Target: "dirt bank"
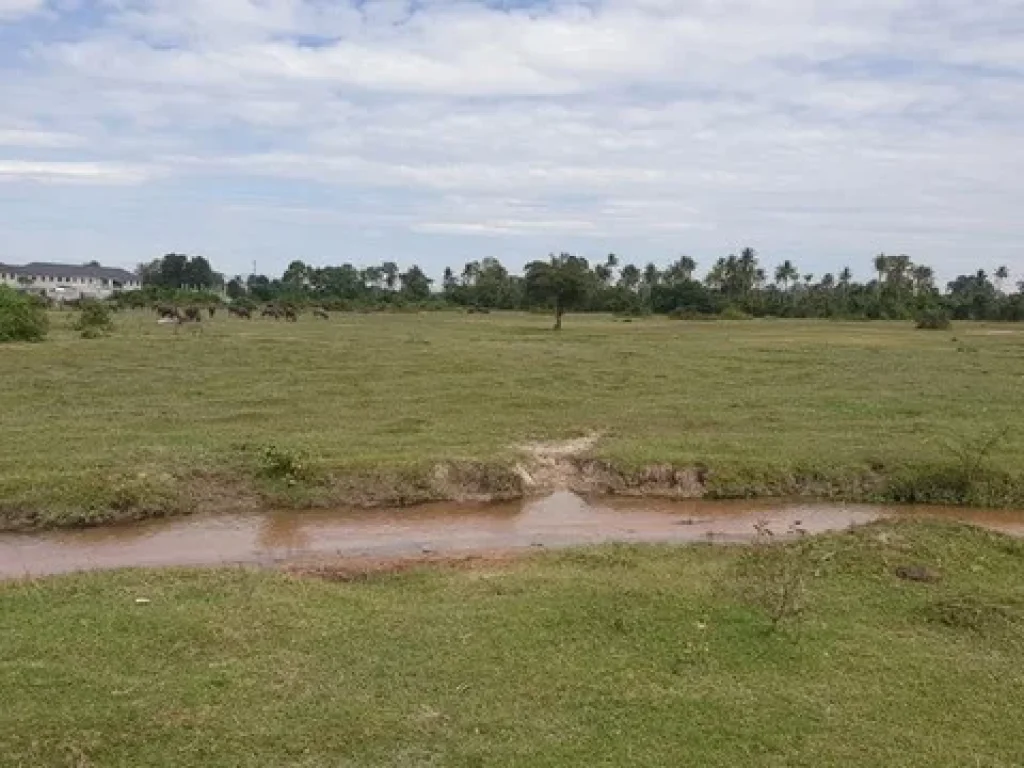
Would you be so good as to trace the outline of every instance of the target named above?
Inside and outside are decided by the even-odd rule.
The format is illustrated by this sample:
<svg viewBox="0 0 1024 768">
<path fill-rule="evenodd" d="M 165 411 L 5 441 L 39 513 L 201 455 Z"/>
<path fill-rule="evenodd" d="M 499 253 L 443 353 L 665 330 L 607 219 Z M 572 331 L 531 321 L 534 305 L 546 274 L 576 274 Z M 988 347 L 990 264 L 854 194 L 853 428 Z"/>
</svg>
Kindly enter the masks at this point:
<svg viewBox="0 0 1024 768">
<path fill-rule="evenodd" d="M 22 531 L 93 526 L 193 514 L 265 512 L 269 510 L 335 508 L 399 508 L 435 502 L 499 502 L 544 496 L 561 490 L 586 495 L 687 499 L 804 498 L 866 503 L 934 504 L 982 507 L 1024 507 L 1024 477 L 954 464 L 853 467 L 844 469 L 681 466 L 663 463 L 631 468 L 595 455 L 601 436 L 594 434 L 564 441 L 528 443 L 516 447 L 513 458 L 503 462 L 441 461 L 428 466 L 340 471 L 267 477 L 253 472 L 194 472 L 178 476 L 167 474 L 119 474 L 99 479 L 96 494 L 79 502 L 46 507 L 0 500 L 0 531 Z"/>
</svg>

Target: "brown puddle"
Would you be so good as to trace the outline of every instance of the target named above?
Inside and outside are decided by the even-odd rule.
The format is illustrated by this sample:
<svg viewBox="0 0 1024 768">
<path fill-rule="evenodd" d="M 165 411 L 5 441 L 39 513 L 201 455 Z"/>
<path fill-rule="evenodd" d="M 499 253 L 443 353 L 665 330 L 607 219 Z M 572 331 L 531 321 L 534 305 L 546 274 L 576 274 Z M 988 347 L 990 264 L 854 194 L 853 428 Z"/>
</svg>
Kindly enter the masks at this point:
<svg viewBox="0 0 1024 768">
<path fill-rule="evenodd" d="M 1024 538 L 1024 512 L 934 507 L 896 507 L 767 501 L 669 501 L 611 498 L 586 500 L 565 491 L 544 498 L 502 505 L 439 504 L 400 510 L 344 510 L 270 513 L 261 515 L 192 517 L 76 531 L 0 535 L 0 578 L 126 567 L 194 566 L 198 565 L 300 563 L 335 558 L 402 558 L 419 555 L 452 555 L 609 542 L 733 542 L 752 537 L 755 523 L 766 522 L 771 530 L 783 534 L 794 524 L 812 534 L 838 530 L 888 517 L 927 517 L 961 521 Z"/>
</svg>

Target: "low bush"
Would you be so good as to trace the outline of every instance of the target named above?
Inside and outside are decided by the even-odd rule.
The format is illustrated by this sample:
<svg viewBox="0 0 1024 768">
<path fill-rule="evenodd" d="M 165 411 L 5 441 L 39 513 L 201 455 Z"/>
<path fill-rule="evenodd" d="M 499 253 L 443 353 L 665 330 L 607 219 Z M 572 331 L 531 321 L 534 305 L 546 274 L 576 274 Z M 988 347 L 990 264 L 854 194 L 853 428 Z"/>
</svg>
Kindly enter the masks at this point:
<svg viewBox="0 0 1024 768">
<path fill-rule="evenodd" d="M 745 320 L 750 319 L 750 315 L 734 305 L 730 305 L 723 309 L 719 317 L 724 320 Z"/>
<path fill-rule="evenodd" d="M 0 342 L 36 342 L 44 340 L 49 330 L 49 322 L 43 303 L 33 298 L 5 286 L 0 286 Z"/>
<path fill-rule="evenodd" d="M 111 332 L 114 327 L 110 307 L 105 303 L 93 300 L 88 300 L 81 303 L 79 312 L 72 324 L 73 329 L 80 332 L 83 338 L 96 338 Z"/>
<path fill-rule="evenodd" d="M 951 326 L 951 320 L 948 313 L 942 309 L 928 309 L 919 313 L 916 318 L 916 328 L 928 330 L 948 330 Z"/>
<path fill-rule="evenodd" d="M 703 313 L 691 308 L 678 307 L 668 312 L 668 317 L 675 320 L 698 321 L 714 321 L 717 317 L 712 314 Z"/>
</svg>

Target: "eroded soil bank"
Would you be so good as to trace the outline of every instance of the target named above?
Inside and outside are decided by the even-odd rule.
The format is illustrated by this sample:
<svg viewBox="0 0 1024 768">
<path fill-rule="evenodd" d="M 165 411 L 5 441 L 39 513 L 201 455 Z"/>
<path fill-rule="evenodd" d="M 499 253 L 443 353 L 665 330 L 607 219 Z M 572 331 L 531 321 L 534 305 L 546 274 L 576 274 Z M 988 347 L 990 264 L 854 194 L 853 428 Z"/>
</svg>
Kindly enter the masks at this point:
<svg viewBox="0 0 1024 768">
<path fill-rule="evenodd" d="M 276 510 L 403 508 L 434 503 L 480 504 L 535 499 L 563 491 L 589 496 L 680 500 L 703 499 L 825 499 L 835 502 L 877 504 L 915 504 L 1024 509 L 1024 477 L 991 470 L 979 464 L 868 466 L 843 469 L 676 466 L 667 463 L 625 468 L 595 454 L 601 435 L 593 434 L 569 440 L 515 445 L 505 461 L 447 460 L 424 466 L 330 472 L 309 467 L 291 457 L 279 457 L 272 475 L 243 469 L 232 471 L 197 471 L 178 476 L 168 473 L 124 473 L 96 478 L 94 494 L 75 495 L 65 502 L 45 504 L 0 499 L 0 531 L 21 532 L 61 528 L 81 528 L 190 515 L 270 514 Z"/>
<path fill-rule="evenodd" d="M 108 568 L 241 564 L 315 566 L 319 562 L 343 560 L 429 558 L 612 542 L 736 542 L 752 539 L 757 524 L 766 524 L 773 532 L 784 535 L 798 529 L 814 534 L 841 529 L 889 517 L 929 517 L 961 521 L 1018 536 L 1024 536 L 1024 512 L 934 507 L 807 504 L 754 501 L 685 501 L 609 498 L 587 500 L 565 490 L 534 501 L 498 504 L 434 504 L 409 509 L 288 511 L 260 514 L 235 514 L 162 520 L 76 531 L 0 535 L 0 577 L 9 578 Z"/>
</svg>

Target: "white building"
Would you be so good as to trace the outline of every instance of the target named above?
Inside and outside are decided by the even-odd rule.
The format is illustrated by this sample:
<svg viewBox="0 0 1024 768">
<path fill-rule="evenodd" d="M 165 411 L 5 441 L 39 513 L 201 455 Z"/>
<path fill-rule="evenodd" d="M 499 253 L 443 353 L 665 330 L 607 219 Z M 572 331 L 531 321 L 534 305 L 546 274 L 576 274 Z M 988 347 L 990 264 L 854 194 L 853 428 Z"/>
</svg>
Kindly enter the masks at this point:
<svg viewBox="0 0 1024 768">
<path fill-rule="evenodd" d="M 50 263 L 33 263 L 22 266 L 0 264 L 0 285 L 6 285 L 25 291 L 42 295 L 57 301 L 85 298 L 106 298 L 116 292 L 141 289 L 142 285 L 140 276 L 126 270 L 92 265 L 70 265 Z"/>
</svg>

